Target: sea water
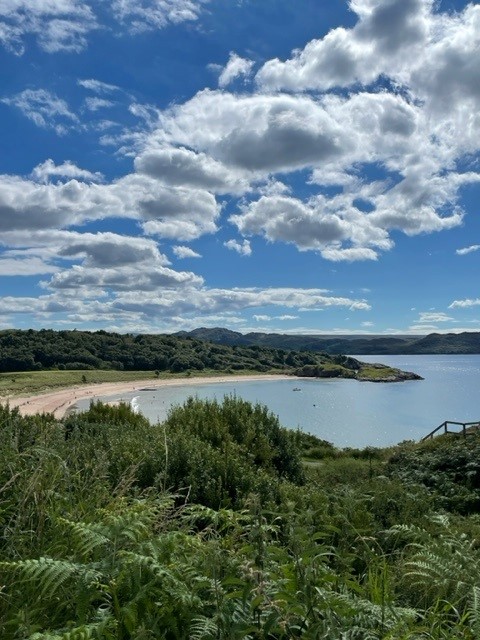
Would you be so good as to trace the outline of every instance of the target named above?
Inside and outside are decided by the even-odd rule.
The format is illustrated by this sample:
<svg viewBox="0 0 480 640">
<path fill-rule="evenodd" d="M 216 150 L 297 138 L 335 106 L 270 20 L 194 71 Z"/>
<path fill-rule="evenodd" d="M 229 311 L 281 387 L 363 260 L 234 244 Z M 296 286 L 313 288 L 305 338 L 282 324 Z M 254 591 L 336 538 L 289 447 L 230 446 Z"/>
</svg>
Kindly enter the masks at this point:
<svg viewBox="0 0 480 640">
<path fill-rule="evenodd" d="M 307 431 L 340 447 L 388 446 L 406 440 L 418 440 L 446 420 L 465 422 L 480 420 L 480 355 L 461 355 L 417 356 L 358 356 L 362 361 L 379 362 L 420 374 L 425 380 L 394 383 L 376 383 L 339 379 L 304 379 L 252 381 L 201 384 L 189 387 L 187 380 L 184 386 L 166 387 L 106 397 L 106 401 L 124 400 L 155 423 L 164 420 L 173 405 L 180 405 L 190 396 L 221 401 L 225 395 L 233 395 L 251 402 L 264 404 L 278 416 L 283 426 Z M 78 404 L 79 409 L 88 407 L 89 401 L 83 401 Z"/>
</svg>

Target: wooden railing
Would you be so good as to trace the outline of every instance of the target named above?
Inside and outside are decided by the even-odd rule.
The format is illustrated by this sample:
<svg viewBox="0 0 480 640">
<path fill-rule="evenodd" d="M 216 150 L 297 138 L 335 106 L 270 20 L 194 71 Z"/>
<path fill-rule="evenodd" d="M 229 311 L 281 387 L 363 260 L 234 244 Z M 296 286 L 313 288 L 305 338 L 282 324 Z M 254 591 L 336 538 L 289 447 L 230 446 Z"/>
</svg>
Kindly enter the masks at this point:
<svg viewBox="0 0 480 640">
<path fill-rule="evenodd" d="M 434 435 L 443 430 L 443 434 L 453 434 L 462 435 L 465 439 L 467 435 L 475 433 L 477 429 L 480 429 L 480 421 L 462 423 L 462 422 L 449 421 L 445 421 L 426 436 L 420 440 L 423 442 L 429 439 L 433 439 Z M 463 428 L 460 430 L 449 430 L 447 425 L 455 425 Z"/>
</svg>

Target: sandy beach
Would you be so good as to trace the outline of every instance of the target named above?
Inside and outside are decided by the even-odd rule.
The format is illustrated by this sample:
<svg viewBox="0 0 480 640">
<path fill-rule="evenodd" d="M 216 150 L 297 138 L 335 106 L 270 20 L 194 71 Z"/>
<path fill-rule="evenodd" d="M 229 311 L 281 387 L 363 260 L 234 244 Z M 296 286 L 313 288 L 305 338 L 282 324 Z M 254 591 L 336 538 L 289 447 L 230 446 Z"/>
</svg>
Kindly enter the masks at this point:
<svg viewBox="0 0 480 640">
<path fill-rule="evenodd" d="M 292 379 L 292 376 L 271 374 L 271 375 L 231 376 L 197 377 L 178 379 L 151 379 L 126 382 L 89 384 L 65 388 L 52 392 L 36 395 L 18 397 L 10 396 L 1 399 L 2 404 L 9 403 L 11 408 L 18 408 L 22 415 L 32 415 L 38 413 L 53 413 L 56 418 L 62 418 L 70 408 L 76 404 L 79 400 L 86 399 L 98 400 L 110 395 L 126 393 L 146 388 L 150 389 L 171 386 L 192 386 L 202 384 L 212 384 L 247 381 Z"/>
</svg>

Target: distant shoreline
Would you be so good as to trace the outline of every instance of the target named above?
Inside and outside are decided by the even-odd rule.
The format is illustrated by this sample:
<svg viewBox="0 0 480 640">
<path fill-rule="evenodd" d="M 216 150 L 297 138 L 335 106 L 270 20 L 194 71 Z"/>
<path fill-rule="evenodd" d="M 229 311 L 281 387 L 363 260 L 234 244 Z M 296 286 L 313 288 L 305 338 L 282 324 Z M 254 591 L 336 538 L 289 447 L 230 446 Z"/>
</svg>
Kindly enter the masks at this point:
<svg viewBox="0 0 480 640">
<path fill-rule="evenodd" d="M 52 413 L 58 419 L 63 418 L 66 414 L 78 401 L 86 399 L 99 400 L 110 395 L 140 391 L 146 387 L 150 389 L 174 386 L 194 386 L 204 384 L 215 384 L 232 382 L 278 380 L 298 380 L 295 376 L 283 374 L 253 374 L 251 375 L 226 375 L 207 377 L 195 377 L 168 379 L 149 379 L 124 382 L 114 382 L 76 385 L 52 392 L 19 397 L 11 396 L 4 397 L 0 400 L 3 405 L 8 403 L 11 408 L 18 408 L 21 414 L 25 416 L 40 413 Z"/>
</svg>

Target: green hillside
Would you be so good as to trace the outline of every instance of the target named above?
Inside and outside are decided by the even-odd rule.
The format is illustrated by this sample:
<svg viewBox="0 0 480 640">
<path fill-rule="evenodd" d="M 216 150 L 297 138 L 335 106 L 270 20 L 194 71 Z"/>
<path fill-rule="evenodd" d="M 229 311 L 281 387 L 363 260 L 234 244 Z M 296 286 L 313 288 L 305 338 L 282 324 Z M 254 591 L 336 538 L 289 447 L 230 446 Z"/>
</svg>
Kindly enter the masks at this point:
<svg viewBox="0 0 480 640">
<path fill-rule="evenodd" d="M 401 371 L 382 365 L 367 365 L 357 360 L 339 355 L 335 356 L 318 352 L 298 351 L 257 345 L 237 346 L 220 345 L 192 338 L 167 335 L 139 335 L 108 333 L 104 331 L 95 332 L 42 330 L 38 331 L 5 330 L 0 332 L 0 375 L 21 372 L 64 371 L 66 380 L 70 371 L 91 371 L 154 372 L 158 375 L 171 374 L 221 372 L 225 373 L 266 372 L 315 377 L 336 377 L 378 381 L 393 381 L 419 378 L 415 374 Z"/>
<path fill-rule="evenodd" d="M 407 354 L 480 354 L 480 332 L 467 332 L 456 334 L 432 334 L 425 336 L 341 336 L 300 335 L 267 333 L 253 333 L 243 334 L 225 329 L 217 328 L 200 328 L 189 332 L 180 332 L 176 335 L 184 337 L 188 336 L 220 344 L 233 345 L 258 345 L 268 347 L 323 352 L 331 354 L 384 355 Z"/>
</svg>

